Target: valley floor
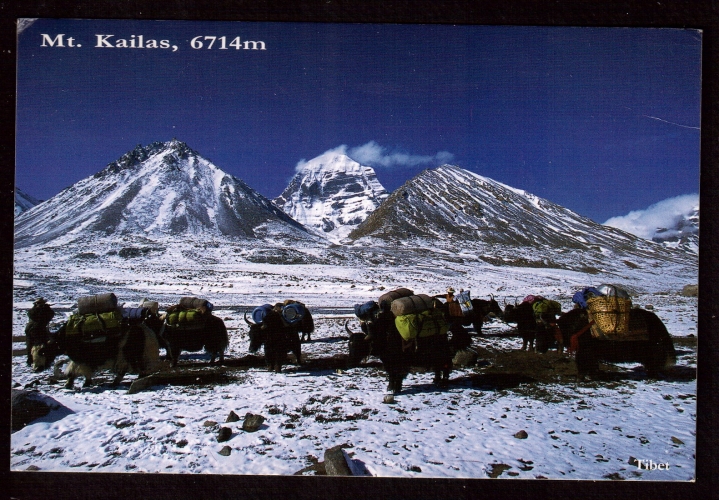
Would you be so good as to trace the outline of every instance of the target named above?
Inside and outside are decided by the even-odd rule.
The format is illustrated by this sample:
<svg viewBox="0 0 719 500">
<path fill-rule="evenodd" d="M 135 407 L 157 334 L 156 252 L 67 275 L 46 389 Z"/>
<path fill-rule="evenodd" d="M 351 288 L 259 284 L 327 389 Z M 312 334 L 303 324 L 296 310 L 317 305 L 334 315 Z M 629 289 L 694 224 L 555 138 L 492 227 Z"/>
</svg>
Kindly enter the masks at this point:
<svg viewBox="0 0 719 500">
<path fill-rule="evenodd" d="M 266 263 L 202 261 L 199 256 L 170 263 L 170 254 L 155 262 L 129 259 L 124 265 L 104 265 L 92 260 L 80 265 L 58 253 L 16 253 L 13 336 L 22 336 L 28 309 L 36 296 L 45 296 L 58 313 L 54 327 L 69 314 L 79 296 L 111 291 L 130 307 L 145 297 L 159 301 L 163 309 L 185 295 L 203 296 L 215 304 L 215 314 L 225 320 L 232 337 L 224 368 L 209 367 L 203 353 L 183 353 L 180 368 L 197 376 L 190 380 L 162 381 L 131 394 L 130 387 L 137 377 L 129 374 L 118 388 L 109 387 L 110 375 L 102 372 L 95 388 L 66 390 L 50 370 L 36 375 L 25 364 L 24 356 L 13 356 L 12 388 L 35 391 L 54 401 L 56 409 L 11 435 L 11 470 L 290 475 L 324 474 L 324 451 L 342 445 L 358 474 L 393 477 L 603 479 L 692 481 L 695 476 L 697 298 L 680 296 L 681 287 L 697 280 L 680 272 L 650 274 L 641 270 L 593 275 L 565 270 L 497 267 L 488 264 L 447 261 L 419 266 L 394 262 L 375 266 L 270 265 Z M 453 370 L 448 388 L 441 390 L 432 385 L 432 373 L 412 373 L 392 405 L 384 402 L 386 382 L 380 362 L 372 357 L 362 367 L 347 369 L 343 361 L 348 349 L 344 321 L 356 330 L 351 306 L 378 297 L 383 291 L 408 285 L 418 293 L 441 294 L 447 286 L 471 288 L 473 297 L 497 296 L 500 303 L 539 293 L 571 308 L 571 295 L 580 287 L 610 282 L 631 284 L 635 304 L 652 309 L 666 324 L 678 350 L 678 365 L 657 380 L 648 379 L 639 364 L 603 365 L 604 375 L 596 380 L 577 381 L 571 357 L 520 352 L 521 339 L 509 335 L 511 327 L 497 321 L 485 325 L 483 335 L 472 337 L 478 360 L 474 366 Z M 249 357 L 243 313 L 262 303 L 273 303 L 290 297 L 305 302 L 317 320 L 311 342 L 303 344 L 304 366 L 287 365 L 280 374 L 267 372 L 259 358 Z M 248 412 L 266 418 L 257 432 L 242 431 L 242 420 Z M 230 440 L 219 443 L 217 439 L 221 427 L 230 428 Z M 669 465 L 652 469 L 637 466 L 648 463 Z M 232 411 L 241 418 L 235 422 L 225 422 Z"/>
</svg>

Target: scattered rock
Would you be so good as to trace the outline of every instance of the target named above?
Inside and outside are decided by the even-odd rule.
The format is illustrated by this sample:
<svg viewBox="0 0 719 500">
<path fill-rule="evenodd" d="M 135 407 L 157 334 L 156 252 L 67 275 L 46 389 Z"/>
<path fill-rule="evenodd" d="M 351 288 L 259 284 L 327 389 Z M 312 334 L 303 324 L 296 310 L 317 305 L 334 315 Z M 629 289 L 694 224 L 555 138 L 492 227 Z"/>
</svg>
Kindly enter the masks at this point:
<svg viewBox="0 0 719 500">
<path fill-rule="evenodd" d="M 348 463 L 349 458 L 341 447 L 334 447 L 325 451 L 324 456 L 324 460 L 326 475 L 335 476 L 349 476 L 353 475 Z"/>
<path fill-rule="evenodd" d="M 386 394 L 383 399 L 383 402 L 386 404 L 393 404 L 395 403 L 395 399 L 393 394 Z"/>
<path fill-rule="evenodd" d="M 683 287 L 681 294 L 681 296 L 688 297 L 697 297 L 698 295 L 698 285 L 694 284 L 695 285 L 687 285 Z"/>
<path fill-rule="evenodd" d="M 218 442 L 222 442 L 227 441 L 231 438 L 232 432 L 231 428 L 225 427 L 221 427 L 218 434 L 217 439 Z"/>
<path fill-rule="evenodd" d="M 623 480 L 625 479 L 622 475 L 617 472 L 609 474 L 602 476 L 606 479 L 615 480 Z"/>
<path fill-rule="evenodd" d="M 631 456 L 630 455 L 628 462 L 629 465 L 636 467 L 639 465 L 637 460 L 635 457 Z"/>
<path fill-rule="evenodd" d="M 224 446 L 218 453 L 223 456 L 230 456 L 231 452 L 231 447 L 229 446 Z"/>
<path fill-rule="evenodd" d="M 242 429 L 247 432 L 253 432 L 257 431 L 265 420 L 265 416 L 257 415 L 250 413 L 246 413 L 243 424 Z"/>
<path fill-rule="evenodd" d="M 525 430 L 521 430 L 515 434 L 514 435 L 515 438 L 520 439 L 527 439 L 528 437 L 528 435 L 526 431 Z"/>
<path fill-rule="evenodd" d="M 496 464 L 490 464 L 491 469 L 488 473 L 489 478 L 496 478 L 500 476 L 504 471 L 511 469 L 511 466 L 504 464 L 498 463 L 500 464 L 494 463 Z"/>
<path fill-rule="evenodd" d="M 41 470 L 40 468 L 34 465 L 31 465 L 26 468 L 26 471 L 37 471 Z"/>
<path fill-rule="evenodd" d="M 217 422 L 208 420 L 203 423 L 203 427 L 213 427 L 217 425 Z"/>
<path fill-rule="evenodd" d="M 654 309 L 654 306 L 650 304 L 646 305 L 645 304 L 645 309 L 650 311 Z"/>
<path fill-rule="evenodd" d="M 683 441 L 673 436 L 671 438 L 672 443 L 676 444 L 677 445 L 681 445 L 685 444 Z"/>
<path fill-rule="evenodd" d="M 415 465 L 409 467 L 409 471 L 421 473 L 422 471 L 420 467 Z"/>
<path fill-rule="evenodd" d="M 231 411 L 227 417 L 226 422 L 227 423 L 236 422 L 240 420 L 240 417 L 233 411 Z"/>
</svg>

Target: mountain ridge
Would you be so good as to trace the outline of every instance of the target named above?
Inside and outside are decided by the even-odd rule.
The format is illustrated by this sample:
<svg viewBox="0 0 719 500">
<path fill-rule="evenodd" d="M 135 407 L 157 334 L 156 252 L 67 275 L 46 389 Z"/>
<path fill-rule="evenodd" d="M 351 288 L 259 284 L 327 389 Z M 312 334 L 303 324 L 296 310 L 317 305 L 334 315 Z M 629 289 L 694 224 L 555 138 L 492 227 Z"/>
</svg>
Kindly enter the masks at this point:
<svg viewBox="0 0 719 500">
<path fill-rule="evenodd" d="M 60 238 L 67 241 L 86 232 L 108 235 L 136 234 L 147 235 L 153 234 L 178 235 L 190 233 L 241 238 L 256 238 L 267 229 L 300 233 L 307 233 L 305 229 L 266 198 L 251 188 L 243 181 L 227 174 L 180 141 L 174 140 L 163 143 L 156 142 L 144 147 L 138 146 L 95 174 L 77 182 L 35 209 L 21 214 L 15 222 L 15 245 L 24 246 Z"/>
</svg>

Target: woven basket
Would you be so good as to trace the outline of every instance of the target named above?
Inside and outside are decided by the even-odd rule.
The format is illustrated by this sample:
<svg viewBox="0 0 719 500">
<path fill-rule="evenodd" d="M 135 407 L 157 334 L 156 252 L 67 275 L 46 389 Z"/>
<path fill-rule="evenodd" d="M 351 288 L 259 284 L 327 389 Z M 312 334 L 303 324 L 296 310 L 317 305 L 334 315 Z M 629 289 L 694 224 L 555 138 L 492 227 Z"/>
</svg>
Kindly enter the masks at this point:
<svg viewBox="0 0 719 500">
<path fill-rule="evenodd" d="M 587 309 L 591 319 L 595 320 L 595 324 L 592 328 L 592 335 L 595 337 L 612 337 L 616 338 L 625 336 L 629 334 L 629 328 L 630 312 L 632 308 L 632 304 L 631 299 L 612 296 L 600 296 L 587 300 Z"/>
</svg>

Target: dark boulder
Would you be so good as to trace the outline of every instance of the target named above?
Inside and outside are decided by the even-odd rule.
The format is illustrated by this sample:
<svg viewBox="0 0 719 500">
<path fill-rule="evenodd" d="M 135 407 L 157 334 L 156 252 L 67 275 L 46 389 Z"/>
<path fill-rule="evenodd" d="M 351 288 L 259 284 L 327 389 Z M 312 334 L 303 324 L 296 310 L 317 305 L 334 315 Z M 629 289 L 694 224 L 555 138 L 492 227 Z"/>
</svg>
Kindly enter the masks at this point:
<svg viewBox="0 0 719 500">
<path fill-rule="evenodd" d="M 265 420 L 264 416 L 247 413 L 243 422 L 242 429 L 247 432 L 253 432 L 257 431 Z"/>
<path fill-rule="evenodd" d="M 53 399 L 36 392 L 12 389 L 11 406 L 12 410 L 11 417 L 12 422 L 11 425 L 12 432 L 22 429 L 31 422 L 48 414 L 53 410 L 62 406 Z"/>
</svg>

